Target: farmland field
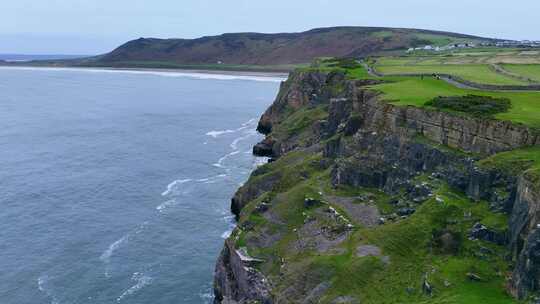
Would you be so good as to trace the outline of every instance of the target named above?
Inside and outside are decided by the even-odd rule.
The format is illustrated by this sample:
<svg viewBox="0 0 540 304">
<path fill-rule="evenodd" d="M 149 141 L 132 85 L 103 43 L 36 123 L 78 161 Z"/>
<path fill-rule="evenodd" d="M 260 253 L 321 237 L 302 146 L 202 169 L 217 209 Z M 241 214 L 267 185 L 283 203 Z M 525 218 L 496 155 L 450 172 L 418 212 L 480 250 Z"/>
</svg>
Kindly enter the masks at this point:
<svg viewBox="0 0 540 304">
<path fill-rule="evenodd" d="M 540 65 L 530 65 L 528 64 L 526 65 L 506 64 L 502 66 L 506 70 L 510 72 L 530 79 L 531 81 L 536 82 L 540 82 Z"/>
<path fill-rule="evenodd" d="M 525 85 L 529 83 L 516 79 L 497 73 L 488 65 L 458 65 L 454 64 L 438 65 L 425 65 L 421 64 L 413 65 L 385 65 L 379 64 L 375 66 L 377 71 L 386 75 L 409 74 L 430 74 L 434 73 L 441 74 L 448 74 L 456 76 L 466 80 L 478 83 L 496 85 Z"/>
</svg>

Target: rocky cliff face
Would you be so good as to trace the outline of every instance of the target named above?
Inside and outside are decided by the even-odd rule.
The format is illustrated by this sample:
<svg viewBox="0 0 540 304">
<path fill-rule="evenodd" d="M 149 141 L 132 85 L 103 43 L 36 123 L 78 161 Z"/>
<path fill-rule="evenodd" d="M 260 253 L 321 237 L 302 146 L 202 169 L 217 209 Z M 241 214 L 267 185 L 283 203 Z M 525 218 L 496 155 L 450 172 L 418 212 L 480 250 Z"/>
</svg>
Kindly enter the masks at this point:
<svg viewBox="0 0 540 304">
<path fill-rule="evenodd" d="M 514 203 L 510 221 L 510 237 L 509 244 L 512 250 L 516 264 L 512 277 L 510 289 L 513 295 L 519 298 L 525 298 L 532 291 L 536 291 L 540 290 L 540 191 L 537 182 L 533 182 L 525 175 L 520 178 L 518 183 L 516 199 Z"/>
<path fill-rule="evenodd" d="M 412 107 L 399 107 L 382 101 L 378 93 L 368 88 L 375 80 L 347 80 L 344 74 L 315 71 L 293 73 L 283 84 L 276 100 L 260 119 L 258 130 L 268 138 L 254 148 L 256 154 L 273 157 L 278 160 L 256 170 L 248 182 L 240 188 L 232 200 L 232 210 L 239 220 L 239 226 L 226 243 L 217 265 L 215 285 L 216 303 L 361 303 L 378 303 L 369 292 L 381 287 L 359 279 L 348 294 L 339 287 L 349 283 L 340 283 L 340 265 L 329 263 L 338 255 L 353 267 L 372 256 L 379 261 L 377 273 L 372 274 L 374 282 L 379 273 L 398 277 L 404 272 L 393 273 L 396 263 L 416 265 L 418 260 L 410 261 L 383 235 L 403 234 L 400 238 L 410 237 L 403 231 L 418 229 L 418 235 L 409 240 L 411 250 L 422 249 L 418 256 L 430 260 L 420 269 L 410 270 L 409 279 L 391 283 L 395 289 L 392 300 L 411 301 L 435 296 L 426 268 L 435 273 L 437 260 L 449 255 L 454 259 L 466 261 L 472 256 L 484 262 L 508 264 L 508 255 L 515 264 L 508 279 L 508 291 L 517 298 L 525 299 L 540 289 L 540 186 L 526 175 L 518 176 L 493 168 L 483 168 L 476 162 L 499 152 L 540 144 L 540 137 L 527 127 L 499 121 L 478 119 Z M 438 295 L 453 293 L 450 275 L 432 274 L 435 280 L 441 280 Z M 473 270 L 463 271 L 470 282 L 487 280 L 474 272 L 480 270 L 468 265 Z M 493 273 L 485 271 L 493 282 L 503 280 L 502 269 Z M 418 220 L 425 226 L 432 222 L 432 233 L 427 233 L 415 225 Z M 407 285 L 414 276 L 418 277 L 419 288 Z M 321 259 L 329 261 L 323 263 L 331 275 L 321 271 Z M 434 209 L 446 215 L 430 217 Z M 363 265 L 360 272 L 373 269 Z M 248 252 L 257 254 L 257 258 L 250 257 Z M 461 196 L 459 204 L 452 201 Z M 390 280 L 385 276 L 378 281 Z"/>
</svg>

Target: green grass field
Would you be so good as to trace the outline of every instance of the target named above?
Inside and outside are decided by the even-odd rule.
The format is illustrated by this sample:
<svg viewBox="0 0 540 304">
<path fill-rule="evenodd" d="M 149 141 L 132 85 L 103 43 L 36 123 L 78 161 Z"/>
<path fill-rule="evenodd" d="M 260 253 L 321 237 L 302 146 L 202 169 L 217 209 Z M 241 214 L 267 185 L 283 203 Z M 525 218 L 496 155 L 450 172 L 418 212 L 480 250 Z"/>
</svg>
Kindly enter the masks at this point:
<svg viewBox="0 0 540 304">
<path fill-rule="evenodd" d="M 409 74 L 430 74 L 434 73 L 443 74 L 450 74 L 464 79 L 470 81 L 483 84 L 502 85 L 527 85 L 527 82 L 512 78 L 495 72 L 487 65 L 424 65 L 383 65 L 379 64 L 375 66 L 377 71 L 386 75 Z"/>
<path fill-rule="evenodd" d="M 530 79 L 535 82 L 539 82 L 540 84 L 540 65 L 524 64 L 526 65 L 506 64 L 502 66 L 504 67 L 503 68 L 512 73 L 517 74 L 521 76 L 526 77 Z"/>
<path fill-rule="evenodd" d="M 438 96 L 461 96 L 471 94 L 511 99 L 512 107 L 508 112 L 496 114 L 495 119 L 507 120 L 523 124 L 540 129 L 540 92 L 495 92 L 461 89 L 454 86 L 443 81 L 430 78 L 426 78 L 422 80 L 418 77 L 386 77 L 390 82 L 374 86 L 372 88 L 382 92 L 385 99 L 397 105 L 408 105 L 412 106 L 423 107 L 426 102 Z"/>
</svg>

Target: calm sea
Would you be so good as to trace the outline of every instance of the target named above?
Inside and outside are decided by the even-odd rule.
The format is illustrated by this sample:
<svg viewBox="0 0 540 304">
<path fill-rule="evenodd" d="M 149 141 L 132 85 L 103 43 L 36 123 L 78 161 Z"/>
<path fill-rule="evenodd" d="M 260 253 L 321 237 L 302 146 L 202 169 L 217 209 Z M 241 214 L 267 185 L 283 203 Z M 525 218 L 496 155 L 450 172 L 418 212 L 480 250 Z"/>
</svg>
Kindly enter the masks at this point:
<svg viewBox="0 0 540 304">
<path fill-rule="evenodd" d="M 257 164 L 264 161 L 251 156 L 252 145 L 260 139 L 254 130 L 259 116 L 272 101 L 278 89 L 280 79 L 174 73 L 82 70 L 0 68 L 0 304 L 43 303 L 67 304 L 82 303 L 209 303 L 212 299 L 212 279 L 215 260 L 234 223 L 229 211 L 229 198 Z"/>
</svg>

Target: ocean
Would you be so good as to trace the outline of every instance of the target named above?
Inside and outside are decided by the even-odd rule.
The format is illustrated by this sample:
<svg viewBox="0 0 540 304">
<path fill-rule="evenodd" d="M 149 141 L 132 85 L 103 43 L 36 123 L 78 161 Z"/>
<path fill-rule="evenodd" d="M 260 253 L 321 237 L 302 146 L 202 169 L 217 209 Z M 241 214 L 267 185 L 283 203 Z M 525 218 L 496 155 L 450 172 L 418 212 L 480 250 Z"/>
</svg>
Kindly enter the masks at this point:
<svg viewBox="0 0 540 304">
<path fill-rule="evenodd" d="M 235 225 L 229 210 L 230 198 L 254 168 L 266 160 L 251 155 L 252 145 L 262 138 L 255 131 L 258 118 L 275 97 L 279 86 L 279 78 L 178 73 L 68 69 L 0 68 L 0 304 L 149 303 L 211 303 L 214 265 L 224 241 Z"/>
</svg>

